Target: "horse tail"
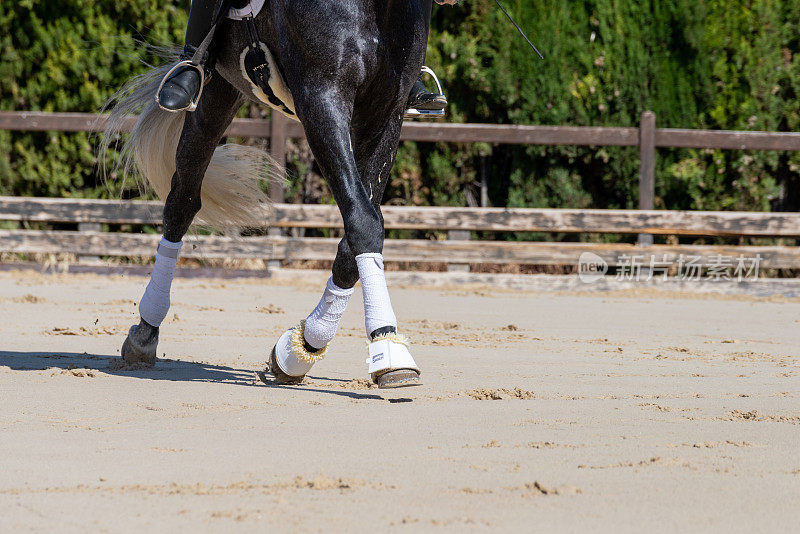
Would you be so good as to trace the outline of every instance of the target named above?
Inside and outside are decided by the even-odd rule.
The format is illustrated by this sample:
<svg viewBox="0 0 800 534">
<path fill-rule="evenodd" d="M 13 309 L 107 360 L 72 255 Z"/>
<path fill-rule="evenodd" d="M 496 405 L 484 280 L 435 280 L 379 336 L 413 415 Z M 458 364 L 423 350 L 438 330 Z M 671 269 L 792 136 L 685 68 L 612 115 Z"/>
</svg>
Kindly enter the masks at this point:
<svg viewBox="0 0 800 534">
<path fill-rule="evenodd" d="M 104 127 L 99 156 L 105 178 L 134 176 L 141 192 L 145 192 L 145 181 L 161 199 L 165 200 L 171 189 L 171 181 L 176 168 L 176 155 L 187 112 L 172 113 L 162 110 L 154 100 L 161 81 L 173 63 L 156 68 L 129 81 L 109 100 L 104 109 L 111 108 Z M 280 169 L 267 152 L 253 147 L 231 144 L 226 144 L 217 147 L 204 177 L 201 192 L 202 208 L 196 217 L 201 224 L 225 231 L 246 227 L 263 227 L 268 223 L 270 212 L 270 202 L 260 184 L 283 179 Z M 108 171 L 109 149 L 113 142 L 119 153 L 119 158 Z M 137 116 L 135 124 L 127 137 L 121 135 L 130 120 Z"/>
</svg>

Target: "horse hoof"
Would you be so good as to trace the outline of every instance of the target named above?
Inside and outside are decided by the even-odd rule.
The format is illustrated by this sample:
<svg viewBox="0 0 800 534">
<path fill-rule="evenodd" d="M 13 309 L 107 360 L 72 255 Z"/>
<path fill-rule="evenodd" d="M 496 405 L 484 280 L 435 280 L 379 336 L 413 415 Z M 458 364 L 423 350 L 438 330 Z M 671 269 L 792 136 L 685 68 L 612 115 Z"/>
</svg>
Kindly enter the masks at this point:
<svg viewBox="0 0 800 534">
<path fill-rule="evenodd" d="M 123 344 L 121 351 L 122 358 L 128 365 L 140 365 L 150 367 L 155 366 L 158 341 L 158 329 L 143 323 L 138 325 L 134 325 L 130 328 L 128 336 Z"/>
<path fill-rule="evenodd" d="M 421 385 L 419 368 L 411 355 L 409 351 L 407 338 L 396 333 L 391 333 L 377 337 L 371 342 L 369 348 L 369 357 L 366 361 L 369 365 L 369 371 L 373 381 L 379 388 L 384 389 L 400 388 Z"/>
<path fill-rule="evenodd" d="M 373 382 L 381 389 L 391 389 L 417 386 L 421 386 L 420 373 L 414 370 L 408 369 L 401 369 L 384 373 L 377 376 L 373 376 Z"/>
<path fill-rule="evenodd" d="M 268 370 L 273 376 L 278 384 L 289 385 L 301 384 L 305 376 L 291 376 L 282 371 L 277 362 L 276 356 L 277 344 L 276 344 L 271 353 L 268 366 Z"/>
<path fill-rule="evenodd" d="M 281 336 L 271 352 L 269 364 L 269 370 L 279 384 L 299 384 L 317 361 L 321 360 L 327 354 L 327 347 L 315 352 L 309 352 L 304 345 L 304 324 L 302 321 L 300 325 L 287 331 Z"/>
</svg>

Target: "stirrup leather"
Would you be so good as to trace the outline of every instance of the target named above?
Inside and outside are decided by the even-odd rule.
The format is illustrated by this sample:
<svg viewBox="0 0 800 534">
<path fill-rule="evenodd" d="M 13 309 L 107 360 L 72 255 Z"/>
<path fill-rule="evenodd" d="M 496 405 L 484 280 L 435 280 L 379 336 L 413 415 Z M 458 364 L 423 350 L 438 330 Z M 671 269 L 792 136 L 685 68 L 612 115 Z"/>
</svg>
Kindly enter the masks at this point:
<svg viewBox="0 0 800 534">
<path fill-rule="evenodd" d="M 168 112 L 179 112 L 186 111 L 191 112 L 195 111 L 198 105 L 204 89 L 206 79 L 205 70 L 201 65 L 191 60 L 183 60 L 178 63 L 169 70 L 163 78 L 157 90 L 155 100 L 161 109 Z M 186 67 L 196 70 L 200 76 L 200 88 L 196 96 L 189 105 L 181 109 L 173 110 L 162 106 L 160 99 L 161 91 L 168 80 L 176 70 Z"/>
<path fill-rule="evenodd" d="M 425 119 L 426 118 L 435 119 L 442 118 L 446 115 L 444 110 L 423 110 L 411 108 L 405 112 L 405 118 Z M 429 74 L 434 80 L 437 86 L 439 94 L 444 94 L 442 86 L 437 76 L 433 70 L 426 66 L 422 66 L 421 73 Z"/>
</svg>

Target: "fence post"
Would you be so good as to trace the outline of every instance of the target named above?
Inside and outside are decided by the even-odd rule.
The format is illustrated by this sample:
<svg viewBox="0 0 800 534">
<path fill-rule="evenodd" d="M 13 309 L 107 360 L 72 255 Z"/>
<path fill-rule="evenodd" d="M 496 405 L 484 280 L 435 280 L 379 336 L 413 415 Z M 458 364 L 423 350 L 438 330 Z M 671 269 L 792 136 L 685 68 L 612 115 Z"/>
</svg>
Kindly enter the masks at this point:
<svg viewBox="0 0 800 534">
<path fill-rule="evenodd" d="M 280 166 L 280 171 L 285 170 L 286 160 L 286 126 L 289 119 L 276 110 L 272 110 L 270 121 L 270 154 L 275 162 Z M 283 172 L 277 173 L 281 178 L 272 181 L 270 185 L 270 199 L 275 203 L 283 203 L 285 199 L 285 195 L 283 179 Z M 267 263 L 267 269 L 272 270 L 281 268 L 282 264 L 281 260 L 269 260 Z M 268 233 L 269 236 L 278 237 L 283 235 L 282 229 L 274 226 L 269 228 Z"/>
<path fill-rule="evenodd" d="M 284 170 L 286 163 L 286 126 L 289 119 L 279 112 L 273 109 L 271 116 L 270 123 L 270 154 L 274 160 Z M 273 202 L 281 204 L 284 200 L 284 185 L 282 180 L 277 180 L 270 184 L 270 197 Z"/>
<path fill-rule="evenodd" d="M 656 126 L 656 114 L 651 111 L 646 111 L 641 115 L 640 134 L 640 162 L 639 185 L 639 210 L 654 210 L 655 166 L 656 150 L 655 146 Z M 649 246 L 653 244 L 653 234 L 639 234 L 637 243 L 641 246 Z"/>
<path fill-rule="evenodd" d="M 82 222 L 78 224 L 78 228 L 79 232 L 85 233 L 90 232 L 98 232 L 102 231 L 102 225 L 99 223 L 86 222 Z M 97 264 L 101 262 L 100 257 L 98 256 L 82 255 L 78 255 L 78 263 L 93 264 Z"/>
<path fill-rule="evenodd" d="M 448 240 L 457 241 L 467 241 L 471 239 L 471 232 L 467 230 L 448 230 Z M 463 273 L 470 272 L 470 264 L 454 263 L 448 263 L 447 268 L 448 272 L 461 272 Z"/>
</svg>

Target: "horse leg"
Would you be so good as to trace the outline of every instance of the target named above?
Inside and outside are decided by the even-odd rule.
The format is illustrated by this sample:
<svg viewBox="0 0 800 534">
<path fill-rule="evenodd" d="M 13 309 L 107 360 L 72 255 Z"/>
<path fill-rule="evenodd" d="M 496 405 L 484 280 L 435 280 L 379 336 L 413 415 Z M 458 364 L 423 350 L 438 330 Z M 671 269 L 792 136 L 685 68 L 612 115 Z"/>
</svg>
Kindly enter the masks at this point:
<svg viewBox="0 0 800 534">
<path fill-rule="evenodd" d="M 271 351 L 269 367 L 278 382 L 285 384 L 299 384 L 311 369 L 313 364 L 325 357 L 328 345 L 332 342 L 338 329 L 339 324 L 354 291 L 354 287 L 359 278 L 358 269 L 346 237 L 340 241 L 332 270 L 332 275 L 328 280 L 322 296 L 314 310 L 297 326 L 284 333 Z"/>
<path fill-rule="evenodd" d="M 395 111 L 387 122 L 375 121 L 373 117 L 367 117 L 363 126 L 356 123 L 352 129 L 354 154 L 356 159 L 358 172 L 383 225 L 383 220 L 380 207 L 397 152 L 402 124 L 402 120 Z M 346 236 L 340 242 L 332 270 L 332 280 L 341 287 L 353 287 L 359 279 L 359 274 L 355 256 L 350 249 Z M 368 126 L 376 123 L 382 125 L 380 129 Z"/>
<path fill-rule="evenodd" d="M 239 92 L 220 76 L 214 76 L 208 85 L 196 111 L 186 116 L 176 155 L 176 170 L 172 178 L 170 191 L 165 202 L 163 217 L 164 234 L 157 248 L 155 264 L 150 279 L 139 307 L 141 320 L 139 324 L 132 326 L 121 350 L 123 359 L 130 364 L 142 364 L 150 366 L 155 365 L 160 326 L 169 311 L 171 285 L 183 238 L 201 207 L 201 187 L 204 176 L 219 141 L 241 105 L 242 98 Z"/>
<path fill-rule="evenodd" d="M 333 108 L 321 104 L 324 99 L 306 101 L 305 116 L 312 119 L 304 122 L 309 143 L 326 177 L 343 215 L 346 236 L 340 243 L 330 279 L 320 304 L 300 326 L 284 333 L 271 354 L 270 367 L 279 382 L 294 383 L 301 381 L 313 364 L 324 356 L 355 284 L 361 277 L 364 290 L 365 328 L 371 343 L 370 372 L 380 387 L 399 387 L 419 384 L 419 369 L 408 351 L 405 339 L 397 335 L 397 320 L 392 309 L 384 274 L 382 254 L 384 228 L 379 206 L 397 149 L 402 121 L 402 106 L 398 105 L 387 121 L 365 120 L 364 124 L 381 125 L 352 129 L 355 138 L 351 141 L 350 120 L 342 110 L 350 109 L 345 99 L 333 103 Z M 314 330 L 319 322 L 326 326 L 324 344 L 321 349 Z M 321 309 L 324 314 L 321 321 L 317 315 Z"/>
<path fill-rule="evenodd" d="M 318 84 L 306 81 L 305 87 L 316 87 L 318 92 L 306 89 L 299 104 L 297 95 L 294 103 L 303 110 L 298 112 L 306 130 L 306 135 L 313 153 L 329 184 L 345 219 L 345 233 L 357 236 L 358 243 L 354 246 L 349 240 L 340 244 L 340 250 L 354 248 L 365 252 L 382 249 L 382 232 L 379 214 L 371 203 L 361 182 L 351 144 L 349 128 L 351 103 L 326 81 Z M 315 363 L 325 357 L 358 278 L 342 281 L 331 276 L 322 297 L 314 311 L 297 326 L 285 332 L 279 339 L 270 355 L 269 369 L 279 383 L 289 384 L 300 383 Z"/>
<path fill-rule="evenodd" d="M 335 279 L 353 276 L 354 268 L 362 283 L 364 301 L 366 330 L 371 341 L 368 362 L 373 381 L 381 388 L 393 388 L 420 385 L 420 371 L 410 354 L 408 339 L 397 332 L 397 320 L 392 308 L 384 272 L 382 255 L 371 255 L 370 261 L 365 261 L 365 257 L 353 253 L 347 254 L 341 246 L 333 270 Z M 397 108 L 389 112 L 385 120 L 377 120 L 368 113 L 354 118 L 352 131 L 354 150 L 358 163 L 359 171 L 370 198 L 380 217 L 382 236 L 384 231 L 380 206 L 394 163 L 399 143 L 405 99 L 399 99 Z"/>
</svg>

